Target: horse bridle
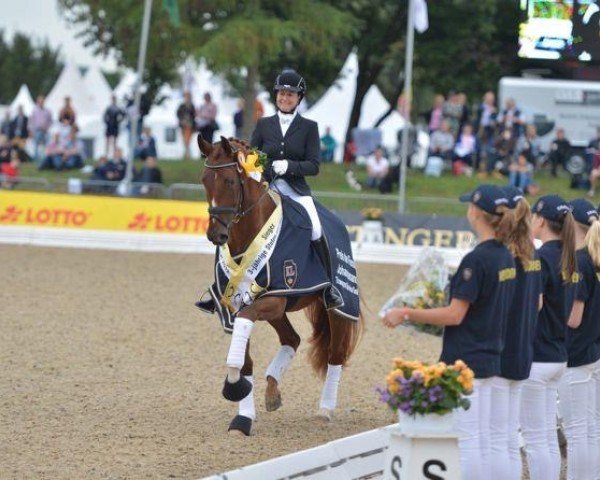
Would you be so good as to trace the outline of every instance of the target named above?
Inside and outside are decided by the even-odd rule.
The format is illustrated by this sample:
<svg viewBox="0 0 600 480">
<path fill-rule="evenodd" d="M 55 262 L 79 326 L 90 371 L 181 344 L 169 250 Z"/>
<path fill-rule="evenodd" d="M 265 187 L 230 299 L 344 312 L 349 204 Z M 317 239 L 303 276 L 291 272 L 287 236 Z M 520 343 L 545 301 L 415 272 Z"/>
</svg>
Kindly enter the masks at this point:
<svg viewBox="0 0 600 480">
<path fill-rule="evenodd" d="M 265 191 L 258 200 L 245 210 L 242 210 L 245 197 L 244 194 L 244 183 L 238 162 L 231 162 L 223 164 L 208 164 L 208 160 L 204 160 L 204 167 L 215 170 L 223 168 L 236 167 L 240 189 L 239 201 L 235 207 L 217 207 L 210 205 L 208 209 L 209 218 L 217 221 L 218 222 L 229 231 L 232 225 L 233 224 L 237 223 L 257 205 L 261 202 L 264 196 L 268 194 L 268 189 L 265 189 Z M 232 219 L 227 222 L 219 217 L 223 214 L 229 214 L 233 215 Z"/>
</svg>

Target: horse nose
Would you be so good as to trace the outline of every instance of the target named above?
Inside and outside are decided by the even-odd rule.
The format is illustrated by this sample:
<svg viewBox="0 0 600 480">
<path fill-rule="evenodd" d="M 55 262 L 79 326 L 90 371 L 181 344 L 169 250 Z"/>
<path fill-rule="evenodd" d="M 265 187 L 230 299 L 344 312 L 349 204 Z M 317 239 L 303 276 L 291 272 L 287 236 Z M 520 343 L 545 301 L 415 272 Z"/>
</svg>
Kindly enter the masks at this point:
<svg viewBox="0 0 600 480">
<path fill-rule="evenodd" d="M 228 235 L 224 233 L 220 233 L 215 236 L 215 243 L 220 246 L 225 244 L 226 243 L 228 239 Z"/>
</svg>

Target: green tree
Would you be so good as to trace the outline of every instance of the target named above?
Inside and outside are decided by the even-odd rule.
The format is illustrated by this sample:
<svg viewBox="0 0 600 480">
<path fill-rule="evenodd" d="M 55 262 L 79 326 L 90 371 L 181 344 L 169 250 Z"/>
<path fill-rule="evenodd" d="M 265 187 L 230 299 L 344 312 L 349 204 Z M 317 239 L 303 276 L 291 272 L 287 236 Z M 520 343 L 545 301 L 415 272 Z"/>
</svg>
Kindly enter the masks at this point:
<svg viewBox="0 0 600 480">
<path fill-rule="evenodd" d="M 238 87 L 246 100 L 245 115 L 252 118 L 257 85 L 261 83 L 268 87 L 282 66 L 296 68 L 304 75 L 312 91 L 321 91 L 334 80 L 350 47 L 356 21 L 352 15 L 337 8 L 325 1 L 311 0 L 280 1 L 270 0 L 179 0 L 180 27 L 176 28 L 165 11 L 161 10 L 162 0 L 154 0 L 146 70 L 144 80 L 149 86 L 149 94 L 152 99 L 160 85 L 175 80 L 177 66 L 190 56 L 205 59 L 209 67 L 230 79 L 232 85 Z M 134 68 L 136 64 L 142 14 L 142 2 L 115 0 L 59 0 L 69 21 L 84 26 L 81 36 L 99 54 L 115 53 L 120 64 Z M 251 122 L 245 121 L 245 127 L 251 129 Z"/>
<path fill-rule="evenodd" d="M 60 54 L 59 49 L 54 49 L 46 42 L 35 42 L 24 34 L 16 33 L 10 43 L 4 38 L 4 32 L 0 31 L 0 72 L 0 103 L 6 104 L 11 102 L 23 83 L 27 85 L 34 96 L 41 94 L 46 95 L 55 83 L 60 73 L 62 66 L 59 60 Z"/>
</svg>

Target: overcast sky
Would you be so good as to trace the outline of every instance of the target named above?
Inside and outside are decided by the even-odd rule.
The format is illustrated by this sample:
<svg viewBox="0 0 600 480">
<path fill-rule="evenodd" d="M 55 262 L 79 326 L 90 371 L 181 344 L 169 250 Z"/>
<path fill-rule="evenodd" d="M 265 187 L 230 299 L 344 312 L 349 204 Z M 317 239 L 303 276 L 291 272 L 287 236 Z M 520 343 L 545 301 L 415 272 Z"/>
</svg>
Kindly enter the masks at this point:
<svg viewBox="0 0 600 480">
<path fill-rule="evenodd" d="M 84 48 L 82 40 L 75 37 L 77 30 L 73 27 L 69 27 L 59 13 L 57 0 L 1 0 L 2 5 L 0 9 L 0 29 L 5 31 L 9 38 L 17 31 L 42 40 L 46 38 L 53 47 L 60 47 L 63 61 L 67 59 L 81 66 L 89 66 L 95 64 L 106 70 L 114 70 L 116 66 L 114 60 L 106 60 L 100 57 L 94 57 L 88 49 Z"/>
</svg>

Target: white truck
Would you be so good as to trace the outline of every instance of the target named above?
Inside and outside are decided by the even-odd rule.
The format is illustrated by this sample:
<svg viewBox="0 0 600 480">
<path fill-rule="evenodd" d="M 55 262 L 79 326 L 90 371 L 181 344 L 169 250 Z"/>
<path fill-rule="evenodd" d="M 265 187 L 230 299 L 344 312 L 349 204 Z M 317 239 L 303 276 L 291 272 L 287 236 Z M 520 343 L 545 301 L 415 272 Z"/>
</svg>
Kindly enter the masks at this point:
<svg viewBox="0 0 600 480">
<path fill-rule="evenodd" d="M 586 147 L 591 139 L 596 138 L 596 130 L 600 125 L 600 82 L 544 79 L 540 78 L 517 78 L 505 77 L 499 81 L 499 106 L 501 111 L 507 98 L 513 98 L 524 116 L 526 122 L 536 125 L 541 142 L 543 151 L 546 151 L 554 138 L 556 129 L 562 127 L 565 131 L 566 137 L 576 149 Z"/>
</svg>

